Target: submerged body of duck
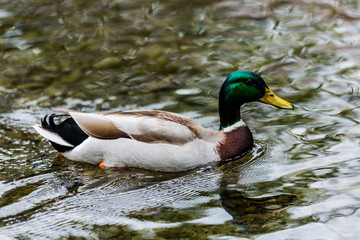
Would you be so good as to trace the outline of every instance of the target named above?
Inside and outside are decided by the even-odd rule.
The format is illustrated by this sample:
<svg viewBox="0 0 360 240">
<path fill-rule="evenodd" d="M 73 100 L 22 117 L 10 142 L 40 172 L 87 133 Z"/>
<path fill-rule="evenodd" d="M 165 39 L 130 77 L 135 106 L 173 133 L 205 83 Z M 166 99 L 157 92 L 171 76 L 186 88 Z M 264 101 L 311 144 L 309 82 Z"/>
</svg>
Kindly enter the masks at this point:
<svg viewBox="0 0 360 240">
<path fill-rule="evenodd" d="M 221 88 L 219 99 L 220 131 L 215 131 L 202 127 L 192 120 L 179 114 L 156 110 L 118 112 L 100 113 L 85 113 L 68 110 L 60 110 L 63 114 L 53 114 L 42 119 L 41 125 L 34 125 L 35 130 L 44 137 L 63 155 L 68 159 L 96 164 L 108 167 L 135 167 L 168 172 L 182 171 L 213 162 L 227 161 L 238 158 L 250 151 L 253 146 L 253 138 L 249 129 L 241 119 L 240 114 L 240 106 L 246 102 L 259 101 L 287 109 L 293 109 L 293 105 L 288 102 L 277 97 L 267 86 L 263 79 L 258 75 L 249 71 L 237 71 L 229 75 Z M 52 118 L 64 115 L 69 116 L 66 120 L 56 126 Z"/>
</svg>

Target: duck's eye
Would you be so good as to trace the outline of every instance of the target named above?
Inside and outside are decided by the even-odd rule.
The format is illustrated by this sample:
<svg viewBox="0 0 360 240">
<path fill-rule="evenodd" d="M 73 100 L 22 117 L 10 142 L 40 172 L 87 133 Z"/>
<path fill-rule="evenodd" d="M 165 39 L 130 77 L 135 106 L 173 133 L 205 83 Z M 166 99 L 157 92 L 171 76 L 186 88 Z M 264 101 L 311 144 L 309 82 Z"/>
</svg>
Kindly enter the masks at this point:
<svg viewBox="0 0 360 240">
<path fill-rule="evenodd" d="M 245 79 L 245 84 L 248 86 L 252 85 L 252 80 L 251 79 L 247 79 L 246 81 Z"/>
</svg>

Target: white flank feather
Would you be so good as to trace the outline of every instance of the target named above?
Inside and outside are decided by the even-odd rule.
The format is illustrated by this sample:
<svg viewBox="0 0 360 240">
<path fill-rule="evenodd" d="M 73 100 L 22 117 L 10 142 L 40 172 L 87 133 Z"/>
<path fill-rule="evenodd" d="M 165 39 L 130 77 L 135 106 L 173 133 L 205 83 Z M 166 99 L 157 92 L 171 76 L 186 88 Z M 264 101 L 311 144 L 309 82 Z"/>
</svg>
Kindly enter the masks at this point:
<svg viewBox="0 0 360 240">
<path fill-rule="evenodd" d="M 33 127 L 40 135 L 49 140 L 63 146 L 69 147 L 73 147 L 75 146 L 69 143 L 63 139 L 56 133 L 49 131 L 45 129 L 39 125 L 33 125 Z"/>
<path fill-rule="evenodd" d="M 204 140 L 198 139 L 183 145 L 176 145 L 161 143 L 153 144 L 136 141 L 127 138 L 123 138 L 108 140 L 94 138 L 90 136 L 82 143 L 72 150 L 67 152 L 61 153 L 66 157 L 73 160 L 95 164 L 103 162 L 106 167 L 132 167 L 143 168 L 157 171 L 172 172 L 184 171 L 190 169 L 213 162 L 221 161 L 215 150 L 217 144 L 205 142 Z"/>
</svg>

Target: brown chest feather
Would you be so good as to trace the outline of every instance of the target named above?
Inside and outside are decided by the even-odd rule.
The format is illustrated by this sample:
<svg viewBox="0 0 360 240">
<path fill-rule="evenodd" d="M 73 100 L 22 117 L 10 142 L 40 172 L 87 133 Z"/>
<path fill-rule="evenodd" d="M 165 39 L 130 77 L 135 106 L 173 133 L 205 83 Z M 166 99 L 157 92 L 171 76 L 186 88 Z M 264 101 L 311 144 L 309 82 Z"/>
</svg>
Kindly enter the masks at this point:
<svg viewBox="0 0 360 240">
<path fill-rule="evenodd" d="M 217 151 L 220 157 L 221 161 L 223 161 L 232 160 L 240 157 L 247 152 L 252 149 L 253 145 L 253 138 L 251 133 L 248 127 L 246 126 L 242 126 L 237 128 L 230 132 L 225 133 L 225 137 L 217 147 Z"/>
</svg>

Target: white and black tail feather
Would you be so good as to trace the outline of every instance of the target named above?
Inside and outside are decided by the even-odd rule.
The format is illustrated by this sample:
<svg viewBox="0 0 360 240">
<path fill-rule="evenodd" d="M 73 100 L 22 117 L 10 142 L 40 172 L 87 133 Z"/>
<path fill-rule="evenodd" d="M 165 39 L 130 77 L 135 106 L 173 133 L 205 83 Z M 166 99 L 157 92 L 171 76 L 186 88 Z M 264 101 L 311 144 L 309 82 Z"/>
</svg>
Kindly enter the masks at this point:
<svg viewBox="0 0 360 240">
<path fill-rule="evenodd" d="M 82 143 L 82 142 L 88 138 L 88 135 L 83 131 L 81 129 L 76 123 L 73 118 L 68 118 L 59 124 L 55 124 L 54 117 L 66 116 L 68 115 L 53 114 L 47 115 L 41 119 L 41 125 L 33 125 L 34 129 L 41 135 L 50 141 L 50 142 L 57 151 L 61 152 L 65 152 L 71 150 L 75 147 Z"/>
</svg>

